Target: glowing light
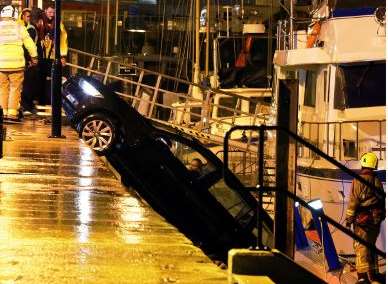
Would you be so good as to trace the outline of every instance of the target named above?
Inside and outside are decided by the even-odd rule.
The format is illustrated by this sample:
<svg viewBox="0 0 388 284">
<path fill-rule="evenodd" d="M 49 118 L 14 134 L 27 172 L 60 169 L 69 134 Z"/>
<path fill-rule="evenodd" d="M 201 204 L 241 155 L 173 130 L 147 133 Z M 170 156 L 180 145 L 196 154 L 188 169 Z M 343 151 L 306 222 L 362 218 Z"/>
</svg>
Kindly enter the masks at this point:
<svg viewBox="0 0 388 284">
<path fill-rule="evenodd" d="M 313 200 L 307 203 L 314 209 L 317 210 L 321 210 L 323 208 L 323 204 L 321 200 L 319 199 L 315 199 L 317 200 Z"/>
<path fill-rule="evenodd" d="M 83 79 L 81 79 L 79 83 L 80 87 L 82 88 L 85 93 L 86 94 L 94 97 L 98 97 L 103 98 L 103 95 L 92 85 L 87 81 Z"/>
<path fill-rule="evenodd" d="M 144 33 L 147 31 L 143 29 L 130 29 L 127 31 L 137 33 Z"/>
</svg>

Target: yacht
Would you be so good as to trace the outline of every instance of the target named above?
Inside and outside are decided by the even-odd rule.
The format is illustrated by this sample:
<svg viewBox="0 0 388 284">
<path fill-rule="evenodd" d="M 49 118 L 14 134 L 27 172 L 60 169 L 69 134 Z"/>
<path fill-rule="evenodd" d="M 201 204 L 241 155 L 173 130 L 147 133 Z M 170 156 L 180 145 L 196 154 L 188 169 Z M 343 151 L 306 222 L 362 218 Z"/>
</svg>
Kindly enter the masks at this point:
<svg viewBox="0 0 388 284">
<path fill-rule="evenodd" d="M 298 117 L 297 130 L 298 134 L 327 154 L 353 170 L 360 170 L 359 157 L 366 152 L 374 152 L 379 159 L 377 173 L 385 186 L 386 150 L 386 63 L 385 5 L 377 1 L 317 1 L 312 13 L 308 30 L 294 30 L 295 24 L 291 15 L 291 25 L 287 22 L 279 22 L 277 36 L 277 49 L 274 56 L 274 98 L 278 98 L 279 90 L 288 89 L 289 95 L 298 97 Z M 340 223 L 344 224 L 352 178 L 333 166 L 304 147 L 300 146 L 297 152 L 297 173 L 296 186 L 297 194 L 307 200 L 321 199 L 324 212 Z M 352 241 L 340 232 L 332 228 L 332 236 L 338 252 L 343 255 L 353 253 Z M 385 222 L 383 222 L 377 246 L 385 251 Z M 305 226 L 310 218 L 304 213 Z"/>
</svg>

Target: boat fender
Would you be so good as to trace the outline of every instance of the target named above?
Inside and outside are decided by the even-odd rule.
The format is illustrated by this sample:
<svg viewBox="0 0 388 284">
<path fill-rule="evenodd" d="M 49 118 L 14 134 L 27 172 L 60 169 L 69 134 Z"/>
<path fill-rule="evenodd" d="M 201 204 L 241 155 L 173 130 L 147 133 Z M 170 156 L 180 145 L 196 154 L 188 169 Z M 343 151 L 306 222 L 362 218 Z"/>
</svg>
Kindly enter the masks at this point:
<svg viewBox="0 0 388 284">
<path fill-rule="evenodd" d="M 316 22 L 312 24 L 310 31 L 308 34 L 307 39 L 306 48 L 310 48 L 314 47 L 314 46 L 317 41 L 321 28 L 321 23 L 318 21 L 316 21 Z"/>
</svg>

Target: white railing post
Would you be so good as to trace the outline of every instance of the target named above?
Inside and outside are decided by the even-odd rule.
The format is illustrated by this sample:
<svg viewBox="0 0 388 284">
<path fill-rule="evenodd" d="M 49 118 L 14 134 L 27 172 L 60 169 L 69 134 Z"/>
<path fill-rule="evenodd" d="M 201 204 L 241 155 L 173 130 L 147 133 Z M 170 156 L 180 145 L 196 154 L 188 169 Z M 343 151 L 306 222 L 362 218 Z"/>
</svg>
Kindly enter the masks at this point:
<svg viewBox="0 0 388 284">
<path fill-rule="evenodd" d="M 103 81 L 103 84 L 106 85 L 108 79 L 111 66 L 111 63 L 113 62 L 109 61 L 108 61 L 107 65 L 106 70 Z"/>
<path fill-rule="evenodd" d="M 89 65 L 89 69 L 90 69 L 87 73 L 88 77 L 89 76 L 91 75 L 91 71 L 93 68 L 95 60 L 95 57 L 92 57 L 90 62 Z"/>
<path fill-rule="evenodd" d="M 159 89 L 162 78 L 161 74 L 160 76 L 159 74 L 157 80 L 155 87 L 152 101 L 148 115 L 148 118 L 151 118 L 152 116 L 155 104 L 157 102 L 158 92 L 159 94 Z"/>
<path fill-rule="evenodd" d="M 135 92 L 134 97 L 140 99 L 140 91 L 141 85 L 143 78 L 144 74 L 144 70 L 142 70 L 139 76 Z M 132 103 L 132 107 L 135 107 L 137 103 L 137 101 L 138 100 L 134 99 Z M 140 102 L 140 100 L 138 101 Z"/>
</svg>

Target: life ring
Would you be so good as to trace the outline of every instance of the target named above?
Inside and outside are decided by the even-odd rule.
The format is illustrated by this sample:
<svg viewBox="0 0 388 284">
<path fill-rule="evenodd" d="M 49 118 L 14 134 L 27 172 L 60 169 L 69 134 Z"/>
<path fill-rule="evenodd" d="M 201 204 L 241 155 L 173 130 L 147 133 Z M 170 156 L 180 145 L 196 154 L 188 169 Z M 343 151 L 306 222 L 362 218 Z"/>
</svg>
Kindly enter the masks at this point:
<svg viewBox="0 0 388 284">
<path fill-rule="evenodd" d="M 311 32 L 308 34 L 307 39 L 306 48 L 312 48 L 316 42 L 321 29 L 321 25 L 319 21 L 318 21 L 314 23 L 311 29 Z"/>
</svg>

